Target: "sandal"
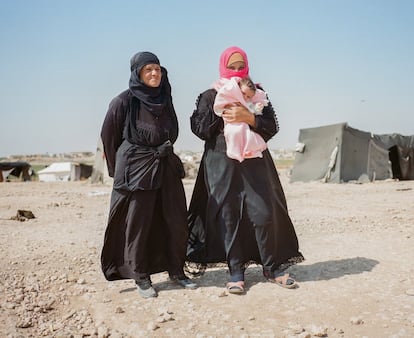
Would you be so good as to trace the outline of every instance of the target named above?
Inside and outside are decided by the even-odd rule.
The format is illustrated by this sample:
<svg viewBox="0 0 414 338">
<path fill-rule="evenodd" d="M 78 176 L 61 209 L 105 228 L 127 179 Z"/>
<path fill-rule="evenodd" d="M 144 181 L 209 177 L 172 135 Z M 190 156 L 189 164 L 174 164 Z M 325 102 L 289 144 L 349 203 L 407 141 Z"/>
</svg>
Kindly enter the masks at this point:
<svg viewBox="0 0 414 338">
<path fill-rule="evenodd" d="M 287 272 L 286 274 L 278 276 L 274 278 L 270 279 L 268 279 L 269 281 L 278 285 L 284 288 L 291 289 L 297 288 L 298 286 L 295 280 L 292 278 L 290 276 Z"/>
<path fill-rule="evenodd" d="M 227 291 L 232 294 L 242 294 L 245 292 L 244 287 L 244 281 L 239 281 L 237 282 L 231 282 L 227 283 L 226 288 L 227 286 Z"/>
</svg>

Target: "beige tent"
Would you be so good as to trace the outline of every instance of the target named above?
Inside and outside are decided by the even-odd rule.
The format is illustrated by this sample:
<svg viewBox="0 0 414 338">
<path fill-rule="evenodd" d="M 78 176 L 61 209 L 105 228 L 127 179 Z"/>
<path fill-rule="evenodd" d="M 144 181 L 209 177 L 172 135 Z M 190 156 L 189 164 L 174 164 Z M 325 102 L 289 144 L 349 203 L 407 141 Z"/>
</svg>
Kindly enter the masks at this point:
<svg viewBox="0 0 414 338">
<path fill-rule="evenodd" d="M 93 167 L 91 178 L 91 183 L 95 183 L 112 184 L 112 179 L 109 175 L 104 152 L 103 149 L 103 145 L 101 137 L 99 137 L 98 142 L 98 143 L 95 155 L 95 161 Z"/>
<path fill-rule="evenodd" d="M 56 162 L 41 170 L 37 172 L 40 182 L 51 182 L 76 180 L 76 169 L 75 165 L 70 162 Z"/>
<path fill-rule="evenodd" d="M 407 179 L 414 179 L 414 162 L 412 158 L 414 149 L 414 136 L 404 136 L 399 134 L 377 135 L 350 127 L 347 123 L 336 124 L 304 129 L 300 130 L 294 165 L 292 169 L 291 182 L 319 180 L 336 183 L 367 179 L 371 181 L 390 178 Z M 391 151 L 397 145 L 399 152 Z"/>
<path fill-rule="evenodd" d="M 92 166 L 85 164 L 76 163 L 70 162 L 56 162 L 43 169 L 37 172 L 40 182 L 48 182 L 71 181 L 76 181 L 88 178 L 91 174 L 92 170 Z"/>
</svg>

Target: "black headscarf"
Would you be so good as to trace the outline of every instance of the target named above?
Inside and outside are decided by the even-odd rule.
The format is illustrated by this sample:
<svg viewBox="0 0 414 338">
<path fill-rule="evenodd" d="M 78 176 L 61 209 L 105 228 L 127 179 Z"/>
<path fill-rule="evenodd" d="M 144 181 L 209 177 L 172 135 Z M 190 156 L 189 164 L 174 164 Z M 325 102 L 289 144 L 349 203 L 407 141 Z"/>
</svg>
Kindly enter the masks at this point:
<svg viewBox="0 0 414 338">
<path fill-rule="evenodd" d="M 161 66 L 162 76 L 159 87 L 150 87 L 144 84 L 139 75 L 142 68 L 143 67 L 148 64 L 160 64 L 158 57 L 154 54 L 150 52 L 139 52 L 132 57 L 130 61 L 131 75 L 129 83 L 129 89 L 134 96 L 140 100 L 140 104 L 144 105 L 146 109 L 154 115 L 159 116 L 162 112 L 164 107 L 171 100 L 171 87 L 168 78 L 166 69 Z"/>
</svg>

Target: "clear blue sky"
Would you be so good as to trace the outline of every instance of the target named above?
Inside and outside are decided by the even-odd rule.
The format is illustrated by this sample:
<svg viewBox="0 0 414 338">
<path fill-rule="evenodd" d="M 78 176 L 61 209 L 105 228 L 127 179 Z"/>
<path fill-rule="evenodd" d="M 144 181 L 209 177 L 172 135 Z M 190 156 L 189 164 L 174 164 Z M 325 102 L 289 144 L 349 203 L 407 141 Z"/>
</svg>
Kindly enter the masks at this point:
<svg viewBox="0 0 414 338">
<path fill-rule="evenodd" d="M 95 151 L 101 126 L 110 100 L 128 86 L 130 57 L 137 51 L 149 50 L 157 54 L 168 71 L 173 88 L 173 99 L 180 123 L 180 135 L 176 145 L 179 150 L 202 150 L 202 142 L 191 133 L 189 121 L 198 94 L 208 88 L 218 76 L 218 61 L 220 53 L 228 46 L 238 45 L 248 53 L 252 78 L 263 85 L 277 111 L 281 130 L 270 143 L 271 148 L 293 148 L 298 139 L 299 129 L 347 121 L 354 128 L 377 133 L 414 134 L 414 1 L 390 0 L 329 0 L 185 1 L 159 1 L 35 0 L 3 0 L 0 5 L 0 157 L 15 154 L 54 153 L 78 151 Z"/>
</svg>

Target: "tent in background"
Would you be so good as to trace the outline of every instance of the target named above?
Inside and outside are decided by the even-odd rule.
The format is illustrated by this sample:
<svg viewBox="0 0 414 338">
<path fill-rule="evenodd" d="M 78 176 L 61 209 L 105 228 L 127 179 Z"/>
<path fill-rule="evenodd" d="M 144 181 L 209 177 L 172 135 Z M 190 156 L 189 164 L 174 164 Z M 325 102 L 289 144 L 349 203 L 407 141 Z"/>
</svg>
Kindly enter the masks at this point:
<svg viewBox="0 0 414 338">
<path fill-rule="evenodd" d="M 90 177 L 92 172 L 92 166 L 90 165 L 70 162 L 56 162 L 43 169 L 37 172 L 40 182 L 46 182 L 69 181 L 76 181 Z"/>
<path fill-rule="evenodd" d="M 414 180 L 414 136 L 403 136 L 399 134 L 391 134 L 389 135 L 374 135 L 374 138 L 383 144 L 385 148 L 389 150 L 389 156 L 391 163 L 393 175 L 393 178 L 404 180 Z"/>
<path fill-rule="evenodd" d="M 297 146 L 295 159 L 291 175 L 291 182 L 301 181 L 306 182 L 316 180 L 338 183 L 354 180 L 381 180 L 389 178 L 412 179 L 414 166 L 407 169 L 404 165 L 406 158 L 402 157 L 405 153 L 399 153 L 392 158 L 390 149 L 394 146 L 399 147 L 405 151 L 414 147 L 414 136 L 403 136 L 398 134 L 388 135 L 378 135 L 352 128 L 345 123 L 331 125 L 304 129 L 299 131 L 299 142 Z M 392 169 L 402 164 L 406 175 L 398 177 Z"/>
<path fill-rule="evenodd" d="M 91 178 L 91 183 L 95 183 L 112 184 L 112 179 L 109 175 L 105 156 L 103 148 L 103 145 L 101 137 L 99 137 L 96 151 L 95 156 L 95 161 L 93 167 Z"/>
<path fill-rule="evenodd" d="M 18 178 L 19 178 L 21 174 L 23 182 L 24 181 L 30 181 L 31 179 L 31 166 L 29 163 L 21 161 L 16 161 L 18 162 L 0 162 L 0 182 L 6 181 L 9 175 L 10 175 L 14 176 Z"/>
</svg>

